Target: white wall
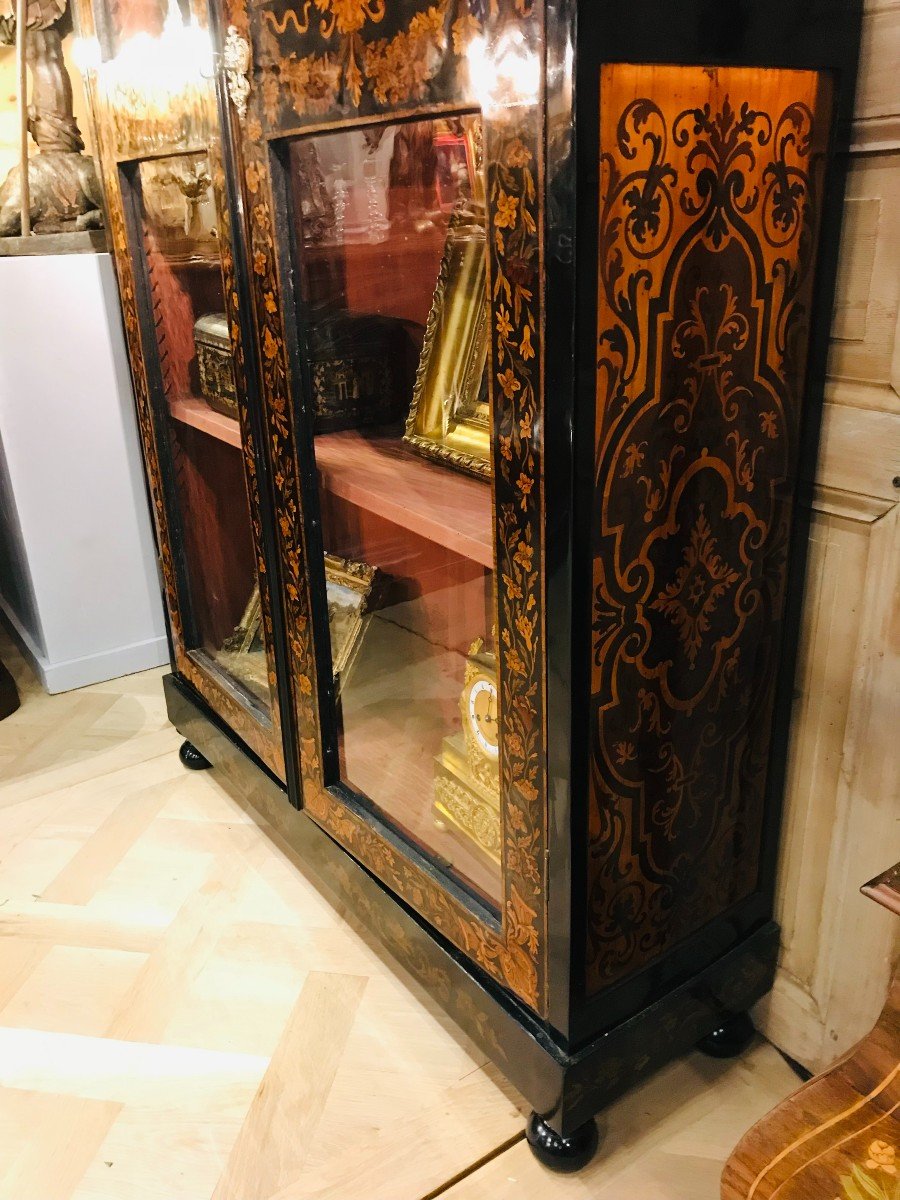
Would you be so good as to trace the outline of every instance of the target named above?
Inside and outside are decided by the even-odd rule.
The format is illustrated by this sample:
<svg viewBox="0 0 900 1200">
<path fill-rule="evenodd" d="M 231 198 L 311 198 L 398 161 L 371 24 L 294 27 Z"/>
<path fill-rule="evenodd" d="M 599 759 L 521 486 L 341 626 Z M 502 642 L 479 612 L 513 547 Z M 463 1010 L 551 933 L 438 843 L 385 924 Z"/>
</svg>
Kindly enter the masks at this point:
<svg viewBox="0 0 900 1200">
<path fill-rule="evenodd" d="M 86 253 L 0 258 L 0 517 L 4 523 L 0 604 L 49 691 L 62 691 L 163 663 L 168 657 L 155 553 L 140 458 L 130 381 L 110 256 Z"/>
</svg>

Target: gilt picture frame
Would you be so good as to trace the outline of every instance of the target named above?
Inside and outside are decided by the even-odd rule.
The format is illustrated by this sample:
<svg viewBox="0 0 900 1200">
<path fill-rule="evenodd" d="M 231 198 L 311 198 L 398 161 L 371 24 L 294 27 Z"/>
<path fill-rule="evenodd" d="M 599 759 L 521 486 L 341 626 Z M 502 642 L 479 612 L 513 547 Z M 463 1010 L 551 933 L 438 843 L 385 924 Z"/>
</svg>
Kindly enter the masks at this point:
<svg viewBox="0 0 900 1200">
<path fill-rule="evenodd" d="M 486 479 L 491 477 L 491 419 L 487 372 L 489 332 L 485 234 L 482 207 L 473 201 L 455 211 L 450 222 L 436 287 L 428 319 L 403 441 L 417 452 L 440 463 Z"/>
<path fill-rule="evenodd" d="M 374 591 L 378 574 L 377 569 L 366 563 L 350 560 L 326 552 L 325 557 L 326 589 L 335 694 L 339 695 L 359 651 L 374 599 Z"/>
<path fill-rule="evenodd" d="M 374 597 L 378 570 L 369 564 L 326 553 L 324 557 L 326 588 L 334 684 L 337 695 L 346 680 L 360 647 Z M 255 585 L 240 622 L 224 642 L 217 656 L 221 664 L 237 679 L 257 691 L 267 686 L 262 637 L 262 616 L 259 587 Z"/>
</svg>

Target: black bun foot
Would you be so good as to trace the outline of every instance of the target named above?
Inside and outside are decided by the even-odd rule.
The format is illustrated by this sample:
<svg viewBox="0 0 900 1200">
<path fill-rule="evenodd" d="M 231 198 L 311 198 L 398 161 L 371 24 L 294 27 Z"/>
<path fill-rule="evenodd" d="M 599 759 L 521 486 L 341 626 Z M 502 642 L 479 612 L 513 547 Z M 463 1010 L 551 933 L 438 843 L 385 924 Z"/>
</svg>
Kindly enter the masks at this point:
<svg viewBox="0 0 900 1200">
<path fill-rule="evenodd" d="M 188 741 L 184 741 L 179 750 L 179 758 L 182 764 L 187 768 L 191 770 L 200 770 L 209 769 L 212 764 Z"/>
<path fill-rule="evenodd" d="M 726 1059 L 739 1056 L 750 1046 L 755 1034 L 755 1029 L 751 1019 L 745 1011 L 725 1018 L 720 1026 L 699 1041 L 696 1047 L 703 1053 L 713 1058 Z"/>
<path fill-rule="evenodd" d="M 596 1123 L 592 1120 L 586 1123 L 569 1136 L 564 1138 L 549 1127 L 536 1113 L 532 1112 L 526 1127 L 527 1142 L 536 1158 L 545 1166 L 557 1172 L 575 1172 L 584 1167 L 593 1157 L 598 1147 L 599 1139 Z"/>
</svg>

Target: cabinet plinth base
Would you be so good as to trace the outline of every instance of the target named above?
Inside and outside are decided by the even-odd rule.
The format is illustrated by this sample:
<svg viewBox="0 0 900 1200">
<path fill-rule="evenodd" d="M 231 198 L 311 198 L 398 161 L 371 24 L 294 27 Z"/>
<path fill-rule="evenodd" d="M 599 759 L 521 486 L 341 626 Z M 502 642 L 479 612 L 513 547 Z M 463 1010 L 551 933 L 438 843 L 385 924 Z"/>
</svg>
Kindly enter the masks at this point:
<svg viewBox="0 0 900 1200">
<path fill-rule="evenodd" d="M 184 681 L 170 674 L 164 680 L 169 715 L 179 732 L 211 762 L 222 785 L 256 810 L 290 842 L 311 881 L 334 903 L 349 904 L 355 916 L 430 993 L 439 997 L 444 1009 L 541 1115 L 539 1123 L 562 1141 L 581 1142 L 583 1128 L 605 1106 L 657 1068 L 692 1049 L 711 1032 L 730 1023 L 770 990 L 779 946 L 779 927 L 767 920 L 721 952 L 707 965 L 640 1003 L 621 1020 L 574 1047 L 567 1047 L 549 1028 L 495 984 L 436 933 L 392 897 L 378 881 L 355 862 L 304 811 L 293 808 L 283 786 L 257 762 Z M 547 1166 L 566 1170 L 556 1160 Z"/>
<path fill-rule="evenodd" d="M 749 1015 L 745 1012 L 740 1012 L 726 1018 L 720 1025 L 698 1041 L 696 1048 L 709 1057 L 724 1059 L 738 1057 L 749 1047 L 755 1035 L 755 1028 Z"/>
<path fill-rule="evenodd" d="M 185 740 L 182 744 L 178 753 L 181 762 L 188 770 L 202 770 L 209 769 L 212 765 L 189 741 Z"/>
<path fill-rule="evenodd" d="M 526 1125 L 526 1138 L 533 1155 L 546 1167 L 559 1173 L 568 1173 L 580 1170 L 593 1158 L 598 1148 L 599 1138 L 596 1122 L 591 1119 L 565 1138 L 555 1131 L 539 1117 L 537 1113 L 532 1112 Z"/>
</svg>

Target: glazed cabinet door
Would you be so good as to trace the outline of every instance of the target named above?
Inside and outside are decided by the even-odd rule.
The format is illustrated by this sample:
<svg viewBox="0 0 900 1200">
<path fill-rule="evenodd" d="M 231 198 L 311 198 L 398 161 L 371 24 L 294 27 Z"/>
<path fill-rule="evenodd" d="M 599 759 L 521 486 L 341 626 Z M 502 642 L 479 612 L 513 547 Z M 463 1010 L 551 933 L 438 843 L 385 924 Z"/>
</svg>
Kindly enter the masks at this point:
<svg viewBox="0 0 900 1200">
<path fill-rule="evenodd" d="M 228 86 L 239 135 L 272 467 L 275 479 L 304 808 L 310 816 L 455 945 L 539 1012 L 545 1011 L 545 666 L 543 580 L 541 197 L 543 34 L 540 15 L 528 5 L 404 0 L 248 5 L 232 0 L 223 15 Z"/>
<path fill-rule="evenodd" d="M 95 0 L 94 25 L 97 62 L 91 76 L 104 182 L 147 471 L 155 518 L 176 670 L 274 773 L 285 776 L 275 676 L 270 599 L 260 514 L 260 495 L 242 322 L 237 295 L 231 218 L 227 206 L 212 50 L 205 10 L 192 11 L 173 0 Z"/>
</svg>

